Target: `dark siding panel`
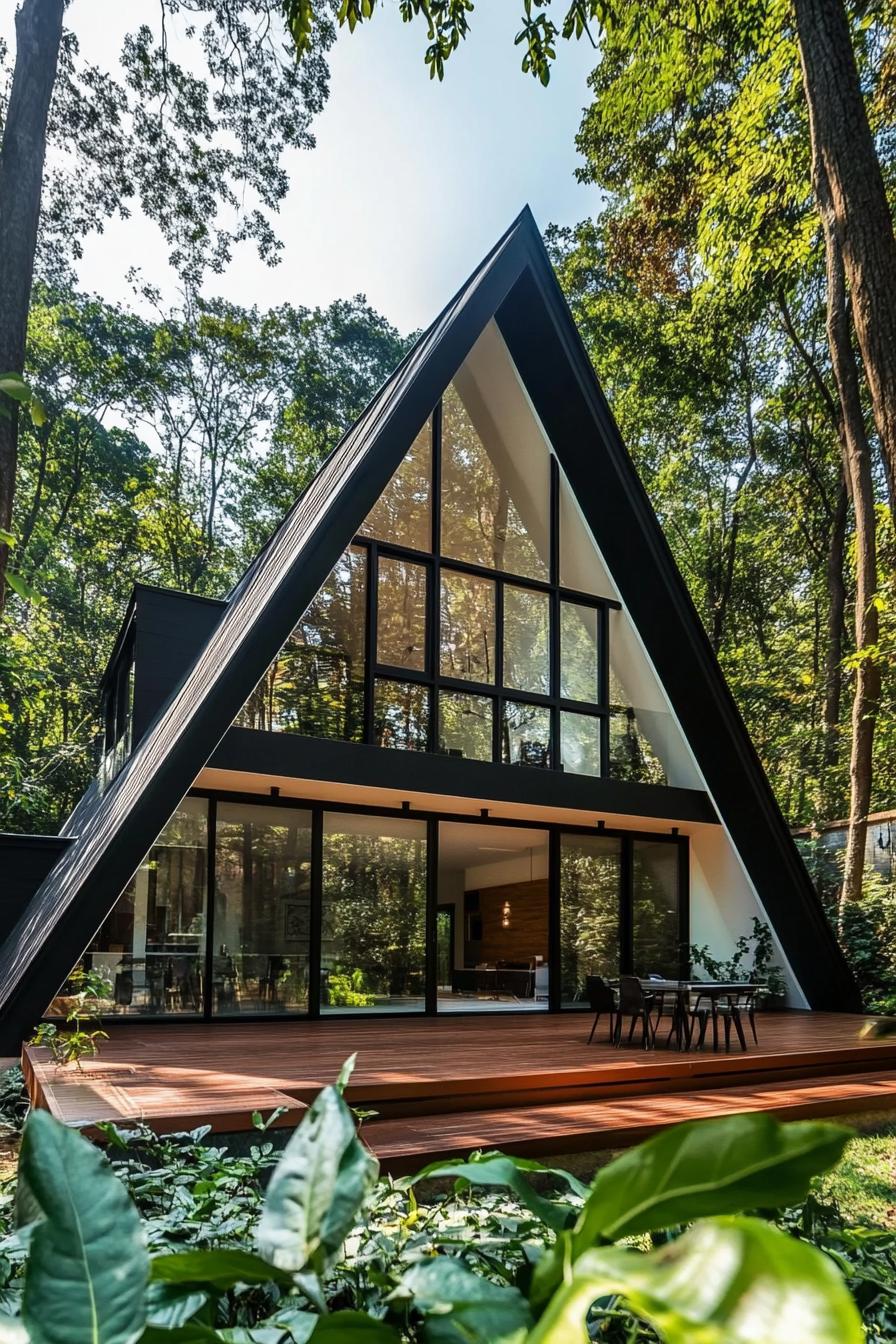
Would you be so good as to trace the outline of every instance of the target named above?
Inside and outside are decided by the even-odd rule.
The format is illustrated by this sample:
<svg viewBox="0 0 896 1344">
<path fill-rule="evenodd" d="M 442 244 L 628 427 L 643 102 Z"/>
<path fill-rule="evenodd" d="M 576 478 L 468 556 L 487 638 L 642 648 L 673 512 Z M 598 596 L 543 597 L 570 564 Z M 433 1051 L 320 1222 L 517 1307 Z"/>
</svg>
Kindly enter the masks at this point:
<svg viewBox="0 0 896 1344">
<path fill-rule="evenodd" d="M 72 838 L 8 834 L 0 834 L 0 871 L 4 875 L 0 892 L 0 939 L 5 939 L 13 928 L 31 899 L 63 852 L 72 842 Z"/>
<path fill-rule="evenodd" d="M 460 759 L 425 753 L 412 753 L 367 745 L 303 737 L 286 733 L 269 733 L 231 727 L 208 763 L 213 768 L 328 781 L 350 781 L 361 786 L 384 787 L 527 804 L 594 811 L 595 819 L 606 812 L 673 820 L 715 823 L 718 819 L 706 794 L 701 791 L 596 778 Z"/>
<path fill-rule="evenodd" d="M 152 722 L 177 689 L 219 622 L 226 604 L 175 592 L 138 586 L 136 600 L 135 690 L 134 701 L 134 742 L 142 738 Z"/>
</svg>

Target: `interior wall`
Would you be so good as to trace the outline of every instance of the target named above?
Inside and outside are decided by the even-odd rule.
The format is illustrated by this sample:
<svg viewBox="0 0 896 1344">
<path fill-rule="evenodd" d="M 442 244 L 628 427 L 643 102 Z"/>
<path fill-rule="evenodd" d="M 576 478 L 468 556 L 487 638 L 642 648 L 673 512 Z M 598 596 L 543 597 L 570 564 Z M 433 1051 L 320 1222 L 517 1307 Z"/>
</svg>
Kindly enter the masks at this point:
<svg viewBox="0 0 896 1344">
<path fill-rule="evenodd" d="M 465 960 L 493 963 L 501 961 L 528 964 L 536 955 L 548 959 L 548 882 L 546 877 L 533 881 L 517 882 L 481 889 L 477 892 L 483 937 L 475 944 L 465 944 Z M 510 906 L 510 925 L 505 928 L 502 923 L 505 902 Z"/>
<path fill-rule="evenodd" d="M 437 905 L 452 905 L 454 909 L 454 937 L 453 964 L 455 968 L 464 968 L 464 870 L 439 868 L 437 886 Z"/>
</svg>

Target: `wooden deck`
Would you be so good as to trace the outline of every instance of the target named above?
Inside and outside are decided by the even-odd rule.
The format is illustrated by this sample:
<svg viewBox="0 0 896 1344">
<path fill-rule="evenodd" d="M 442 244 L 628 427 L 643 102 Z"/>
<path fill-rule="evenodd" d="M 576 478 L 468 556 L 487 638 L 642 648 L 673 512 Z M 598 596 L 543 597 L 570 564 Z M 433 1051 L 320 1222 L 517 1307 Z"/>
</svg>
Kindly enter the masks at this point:
<svg viewBox="0 0 896 1344">
<path fill-rule="evenodd" d="M 862 1039 L 863 1017 L 834 1014 L 772 1013 L 758 1017 L 760 1046 L 725 1053 L 610 1048 L 604 1037 L 588 1047 L 588 1015 L 531 1015 L 219 1024 L 113 1025 L 100 1057 L 78 1070 L 54 1068 L 45 1051 L 27 1047 L 22 1060 L 33 1101 L 69 1124 L 90 1127 L 98 1121 L 145 1122 L 164 1132 L 207 1124 L 220 1133 L 249 1130 L 251 1112 L 287 1107 L 277 1124 L 293 1126 L 321 1086 L 335 1079 L 345 1058 L 357 1050 L 357 1066 L 346 1096 L 353 1105 L 377 1110 L 377 1118 L 364 1124 L 364 1136 L 389 1170 L 407 1170 L 434 1156 L 456 1155 L 484 1145 L 537 1153 L 585 1150 L 629 1143 L 662 1126 L 699 1116 L 767 1108 L 787 1117 L 896 1108 L 896 1038 Z"/>
</svg>

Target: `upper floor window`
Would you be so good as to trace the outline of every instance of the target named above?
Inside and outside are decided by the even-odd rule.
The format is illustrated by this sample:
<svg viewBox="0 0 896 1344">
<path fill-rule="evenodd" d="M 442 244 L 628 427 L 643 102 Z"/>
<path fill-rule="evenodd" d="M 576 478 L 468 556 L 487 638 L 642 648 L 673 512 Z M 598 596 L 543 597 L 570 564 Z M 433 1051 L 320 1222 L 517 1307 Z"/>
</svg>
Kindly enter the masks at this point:
<svg viewBox="0 0 896 1344">
<path fill-rule="evenodd" d="M 652 755 L 628 710 L 624 724 L 616 722 L 610 698 L 609 611 L 618 604 L 596 592 L 577 538 L 563 545 L 563 496 L 559 466 L 545 447 L 507 445 L 498 433 L 473 380 L 462 370 L 428 419 L 354 539 L 237 718 L 237 725 L 375 743 L 382 746 L 593 775 L 615 773 L 614 760 L 622 761 L 628 778 L 637 778 L 636 752 Z M 662 778 L 655 760 L 646 777 Z"/>
<path fill-rule="evenodd" d="M 103 725 L 101 746 L 100 783 L 105 786 L 115 776 L 130 753 L 133 743 L 134 678 L 135 674 L 134 649 L 134 631 L 133 624 L 122 645 L 117 660 L 110 670 L 101 700 L 101 712 Z"/>
</svg>

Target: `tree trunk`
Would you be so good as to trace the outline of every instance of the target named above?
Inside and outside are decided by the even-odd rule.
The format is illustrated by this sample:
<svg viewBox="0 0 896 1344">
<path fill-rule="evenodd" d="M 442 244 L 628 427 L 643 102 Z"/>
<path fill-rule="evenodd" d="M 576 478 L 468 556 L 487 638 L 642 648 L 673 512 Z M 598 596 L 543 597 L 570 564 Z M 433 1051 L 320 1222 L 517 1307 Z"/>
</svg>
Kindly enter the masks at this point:
<svg viewBox="0 0 896 1344">
<path fill-rule="evenodd" d="M 856 648 L 858 652 L 878 643 L 878 613 L 875 601 L 877 582 L 875 505 L 870 454 L 861 402 L 858 373 L 852 349 L 845 272 L 839 224 L 822 154 L 813 153 L 813 183 L 824 235 L 827 284 L 827 334 L 842 413 L 841 445 L 844 459 L 844 470 L 854 511 L 856 530 L 856 575 L 855 630 Z M 866 834 L 872 782 L 872 751 L 880 688 L 880 669 L 875 659 L 866 655 L 857 660 L 853 705 L 850 764 L 850 818 L 840 902 L 840 920 L 847 903 L 861 898 Z"/>
<path fill-rule="evenodd" d="M 839 487 L 836 507 L 833 515 L 826 559 L 826 581 L 828 602 L 824 662 L 824 742 L 823 757 L 826 803 L 830 803 L 830 790 L 827 783 L 827 775 L 838 762 L 839 729 L 843 674 L 843 633 L 846 597 L 844 578 L 846 526 L 848 507 L 848 491 L 845 475 Z"/>
<path fill-rule="evenodd" d="M 880 165 L 866 111 L 848 23 L 842 0 L 794 0 L 805 94 L 809 108 L 814 177 L 823 170 L 828 182 L 831 211 L 848 283 L 853 321 L 870 393 L 890 491 L 890 505 L 896 521 L 896 367 L 896 239 Z"/>
<path fill-rule="evenodd" d="M 0 153 L 0 373 L 23 373 L 28 318 L 39 217 L 49 107 L 56 76 L 65 0 L 25 0 L 15 19 L 17 48 L 14 73 Z M 17 464 L 18 436 L 18 404 L 0 392 L 0 530 L 11 531 Z M 8 546 L 0 543 L 0 613 L 4 604 Z"/>
</svg>

